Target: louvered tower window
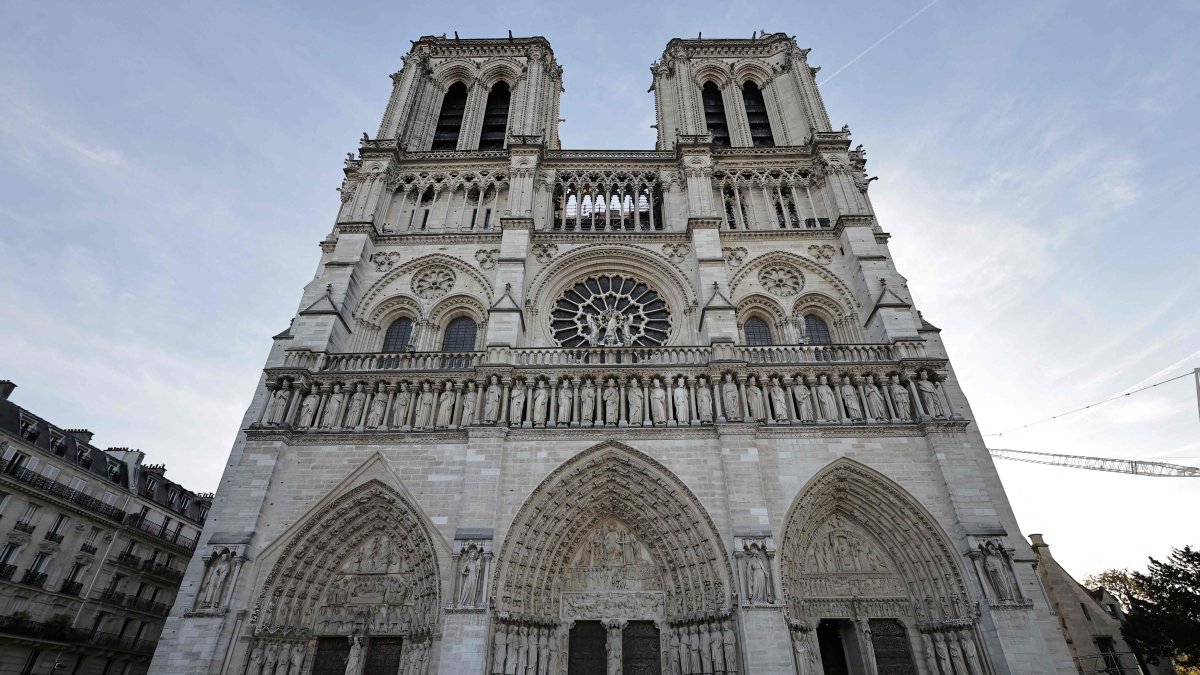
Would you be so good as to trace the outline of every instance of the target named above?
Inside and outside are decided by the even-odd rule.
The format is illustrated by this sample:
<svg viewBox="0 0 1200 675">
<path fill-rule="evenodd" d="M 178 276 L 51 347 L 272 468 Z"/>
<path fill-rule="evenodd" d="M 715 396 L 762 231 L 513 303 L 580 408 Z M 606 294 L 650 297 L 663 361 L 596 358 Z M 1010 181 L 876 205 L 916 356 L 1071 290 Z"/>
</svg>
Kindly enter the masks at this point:
<svg viewBox="0 0 1200 675">
<path fill-rule="evenodd" d="M 774 147 L 774 142 L 763 94 L 755 82 L 748 80 L 743 86 L 743 98 L 754 147 Z"/>
<path fill-rule="evenodd" d="M 826 322 L 821 318 L 813 314 L 809 314 L 804 317 L 805 331 L 811 344 L 832 344 L 830 333 Z"/>
<path fill-rule="evenodd" d="M 413 323 L 411 319 L 407 318 L 400 318 L 391 323 L 387 330 L 382 351 L 389 353 L 408 351 L 412 335 Z"/>
<path fill-rule="evenodd" d="M 746 344 L 751 345 L 769 345 L 773 344 L 772 338 L 768 324 L 762 319 L 758 317 L 752 317 L 747 319 L 744 325 Z"/>
<path fill-rule="evenodd" d="M 719 148 L 730 148 L 730 141 L 729 130 L 722 97 L 720 90 L 714 82 L 710 81 L 705 83 L 702 89 L 702 95 L 706 125 L 713 138 L 713 146 Z"/>
<path fill-rule="evenodd" d="M 473 351 L 475 347 L 477 328 L 476 323 L 468 317 L 458 317 L 451 321 L 445 331 L 442 346 L 442 352 L 462 352 Z"/>
<path fill-rule="evenodd" d="M 440 113 L 434 135 L 432 150 L 456 150 L 467 100 L 467 88 L 462 82 L 456 82 L 449 88 L 444 96 Z"/>
<path fill-rule="evenodd" d="M 488 95 L 486 103 L 480 143 L 480 149 L 503 149 L 506 136 L 508 121 L 510 98 L 510 88 L 506 82 L 501 81 L 494 84 Z"/>
</svg>

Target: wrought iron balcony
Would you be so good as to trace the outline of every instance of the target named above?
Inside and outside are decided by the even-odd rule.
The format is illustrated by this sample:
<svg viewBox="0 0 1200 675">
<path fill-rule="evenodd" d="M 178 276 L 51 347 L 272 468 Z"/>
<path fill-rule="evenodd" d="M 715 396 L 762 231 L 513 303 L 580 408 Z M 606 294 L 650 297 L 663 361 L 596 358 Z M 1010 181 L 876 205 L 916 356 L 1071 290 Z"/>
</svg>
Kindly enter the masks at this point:
<svg viewBox="0 0 1200 675">
<path fill-rule="evenodd" d="M 63 484 L 24 468 L 14 466 L 6 469 L 3 473 L 16 480 L 29 485 L 47 494 L 87 509 L 120 523 L 126 515 L 119 509 Z"/>
<path fill-rule="evenodd" d="M 82 553 L 89 554 L 93 555 L 97 553 L 97 547 L 93 545 L 85 543 L 80 546 L 80 550 Z"/>
<path fill-rule="evenodd" d="M 47 531 L 44 536 L 45 540 L 56 543 L 60 543 L 63 541 L 64 535 L 53 532 Z"/>
<path fill-rule="evenodd" d="M 100 593 L 98 600 L 105 603 L 117 606 L 124 606 L 126 595 L 125 593 L 117 591 L 114 589 L 106 589 Z"/>
<path fill-rule="evenodd" d="M 16 566 L 9 564 L 0 564 L 0 579 L 5 580 L 11 580 L 16 570 Z"/>
<path fill-rule="evenodd" d="M 136 515 L 132 515 L 128 524 L 141 531 L 156 537 L 161 540 L 178 546 L 190 551 L 194 549 L 196 544 L 196 540 L 192 538 L 184 536 L 175 532 L 166 531 L 161 524 L 154 523 L 147 520 Z M 139 558 L 138 560 L 138 565 L 142 564 Z"/>
<path fill-rule="evenodd" d="M 12 616 L 0 617 L 0 634 L 14 635 L 36 639 L 86 645 L 129 652 L 141 655 L 148 655 L 154 653 L 155 642 L 66 626 L 39 622 Z"/>
<path fill-rule="evenodd" d="M 151 560 L 145 560 L 140 567 L 142 572 L 174 582 L 181 581 L 183 576 L 182 572 L 171 567 Z"/>
<path fill-rule="evenodd" d="M 42 588 L 47 578 L 47 574 L 30 569 L 26 569 L 23 574 L 20 583 L 38 588 Z"/>
<path fill-rule="evenodd" d="M 125 601 L 125 607 L 131 609 L 159 615 L 164 615 L 169 611 L 169 607 L 165 603 L 157 602 L 145 598 L 141 598 L 134 596 L 128 596 Z"/>
<path fill-rule="evenodd" d="M 19 521 L 12 526 L 15 530 L 30 534 L 31 534 L 35 531 L 36 527 L 35 525 L 26 521 Z"/>
<path fill-rule="evenodd" d="M 140 570 L 143 563 L 143 561 L 140 557 L 128 552 L 121 552 L 116 557 L 116 562 L 121 565 L 134 569 Z"/>
<path fill-rule="evenodd" d="M 78 596 L 82 589 L 82 583 L 68 580 L 64 580 L 60 588 L 60 592 L 74 596 Z"/>
</svg>

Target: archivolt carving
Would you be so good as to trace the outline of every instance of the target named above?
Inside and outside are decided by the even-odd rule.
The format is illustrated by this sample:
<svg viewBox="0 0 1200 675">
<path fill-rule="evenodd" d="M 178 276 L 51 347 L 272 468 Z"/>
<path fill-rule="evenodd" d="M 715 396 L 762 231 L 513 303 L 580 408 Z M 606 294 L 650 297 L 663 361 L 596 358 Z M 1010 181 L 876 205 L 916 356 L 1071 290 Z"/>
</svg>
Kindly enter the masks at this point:
<svg viewBox="0 0 1200 675">
<path fill-rule="evenodd" d="M 469 89 L 478 74 L 478 64 L 468 59 L 463 58 L 449 60 L 440 64 L 434 69 L 433 77 L 443 91 L 448 89 L 455 81 L 462 81 Z"/>
<path fill-rule="evenodd" d="M 791 618 L 806 621 L 810 604 L 834 597 L 862 595 L 871 598 L 907 598 L 911 607 L 911 615 L 924 627 L 956 622 L 970 626 L 975 616 L 957 557 L 939 523 L 910 495 L 888 478 L 850 459 L 839 459 L 817 474 L 800 493 L 785 519 L 781 550 L 782 587 Z"/>
<path fill-rule="evenodd" d="M 730 282 L 730 289 L 736 294 L 739 285 L 750 275 L 760 270 L 775 266 L 791 266 L 800 269 L 811 278 L 823 281 L 837 293 L 843 304 L 847 307 L 854 307 L 858 304 L 850 290 L 843 282 L 826 269 L 801 256 L 785 252 L 777 251 L 758 256 L 752 259 L 742 266 L 733 276 Z"/>
<path fill-rule="evenodd" d="M 475 298 L 464 294 L 456 294 L 443 299 L 429 311 L 428 316 L 431 321 L 437 324 L 443 323 L 450 313 L 456 312 L 469 315 L 478 323 L 486 322 L 487 314 L 487 308 Z"/>
<path fill-rule="evenodd" d="M 744 85 L 746 80 L 753 80 L 760 89 L 764 88 L 773 80 L 772 76 L 762 64 L 762 60 L 747 60 L 743 59 L 733 64 L 731 68 L 733 72 L 734 80 L 740 85 Z"/>
<path fill-rule="evenodd" d="M 816 310 L 816 314 L 826 321 L 831 328 L 843 321 L 848 316 L 845 308 L 835 300 L 821 293 L 809 292 L 801 295 L 792 305 L 792 314 L 796 317 L 800 317 L 812 310 Z"/>
<path fill-rule="evenodd" d="M 405 295 L 398 295 L 389 298 L 376 306 L 363 320 L 376 327 L 382 327 L 393 319 L 402 315 L 407 316 L 415 321 L 419 320 L 422 316 L 420 305 L 416 299 Z"/>
<path fill-rule="evenodd" d="M 438 625 L 440 582 L 436 553 L 430 532 L 417 510 L 405 497 L 375 479 L 347 492 L 311 516 L 288 539 L 262 586 L 250 620 L 259 635 L 300 636 L 311 634 L 318 618 L 329 631 L 329 612 L 321 610 L 322 605 L 344 606 L 365 605 L 396 606 L 390 613 L 404 618 L 389 632 L 399 634 L 425 634 Z M 358 607 L 341 611 L 349 618 L 337 617 L 338 624 L 364 619 Z M 334 632 L 348 629 L 342 624 Z"/>
<path fill-rule="evenodd" d="M 478 270 L 459 259 L 445 254 L 431 254 L 416 258 L 391 270 L 373 284 L 358 303 L 352 316 L 359 318 L 377 314 L 376 304 L 389 288 L 400 288 L 394 284 L 406 275 L 428 266 L 437 265 L 448 267 L 457 274 L 474 283 L 485 296 L 482 300 L 489 306 L 492 301 L 492 285 Z"/>
<path fill-rule="evenodd" d="M 485 88 L 489 89 L 497 82 L 502 80 L 508 83 L 511 87 L 515 87 L 521 74 L 526 67 L 514 59 L 505 57 L 489 59 L 480 71 L 479 79 Z"/>
<path fill-rule="evenodd" d="M 780 304 L 768 296 L 759 293 L 755 293 L 746 296 L 739 300 L 736 309 L 736 314 L 739 325 L 751 316 L 758 315 L 768 320 L 769 324 L 776 325 L 787 319 L 787 314 Z"/>
<path fill-rule="evenodd" d="M 732 82 L 730 64 L 720 61 L 710 60 L 693 63 L 694 80 L 697 87 L 701 89 L 706 81 L 713 81 L 719 88 L 723 89 Z"/>
<path fill-rule="evenodd" d="M 533 492 L 513 521 L 500 554 L 494 603 L 497 609 L 533 617 L 558 618 L 561 597 L 564 592 L 592 591 L 604 585 L 627 585 L 629 590 L 654 590 L 662 583 L 667 618 L 727 610 L 731 604 L 732 572 L 712 520 L 689 489 L 666 468 L 644 454 L 622 444 L 611 441 L 581 453 L 558 468 Z M 641 574 L 642 566 L 652 563 L 658 568 L 657 575 Z M 567 572 L 585 570 L 584 578 Z M 611 579 L 613 569 L 623 572 Z M 625 578 L 635 572 L 636 581 Z"/>
</svg>

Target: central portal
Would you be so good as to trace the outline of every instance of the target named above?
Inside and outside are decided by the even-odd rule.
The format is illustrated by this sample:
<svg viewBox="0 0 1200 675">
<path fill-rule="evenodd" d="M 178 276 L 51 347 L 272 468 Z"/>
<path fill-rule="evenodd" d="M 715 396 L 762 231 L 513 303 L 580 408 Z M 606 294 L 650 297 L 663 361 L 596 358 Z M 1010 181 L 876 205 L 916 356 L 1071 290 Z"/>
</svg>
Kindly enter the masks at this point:
<svg viewBox="0 0 1200 675">
<path fill-rule="evenodd" d="M 659 630 L 652 621 L 631 621 L 622 631 L 622 675 L 661 675 L 661 646 Z"/>
</svg>

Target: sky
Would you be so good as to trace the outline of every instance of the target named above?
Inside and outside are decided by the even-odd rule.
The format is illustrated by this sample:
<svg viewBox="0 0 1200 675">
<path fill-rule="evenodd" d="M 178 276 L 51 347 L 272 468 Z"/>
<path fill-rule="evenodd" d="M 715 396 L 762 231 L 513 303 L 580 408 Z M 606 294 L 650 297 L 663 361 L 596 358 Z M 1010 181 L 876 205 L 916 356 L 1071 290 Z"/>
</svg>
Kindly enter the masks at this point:
<svg viewBox="0 0 1200 675">
<path fill-rule="evenodd" d="M 565 148 L 653 148 L 653 112 L 649 67 L 673 36 L 748 37 L 760 30 L 788 32 L 810 53 L 834 128 L 847 124 L 867 150 L 873 204 L 918 307 L 939 328 L 980 428 L 993 447 L 1200 464 L 1200 426 L 1194 381 L 1190 376 L 1059 421 L 1008 430 L 1200 367 L 1200 229 L 1196 227 L 1200 96 L 1200 0 L 1067 0 L 830 2 L 380 3 L 81 3 L 10 0 L 0 6 L 0 376 L 19 384 L 11 400 L 60 426 L 91 428 L 97 445 L 141 448 L 175 480 L 196 491 L 214 490 L 275 334 L 288 325 L 336 214 L 342 159 L 364 131 L 374 134 L 410 39 L 456 31 L 465 37 L 544 34 L 565 70 L 561 136 Z M 1024 534 L 1043 532 L 1057 559 L 1078 577 L 1110 567 L 1140 567 L 1186 544 L 1200 545 L 1200 479 L 1141 477 L 996 461 Z"/>
</svg>

